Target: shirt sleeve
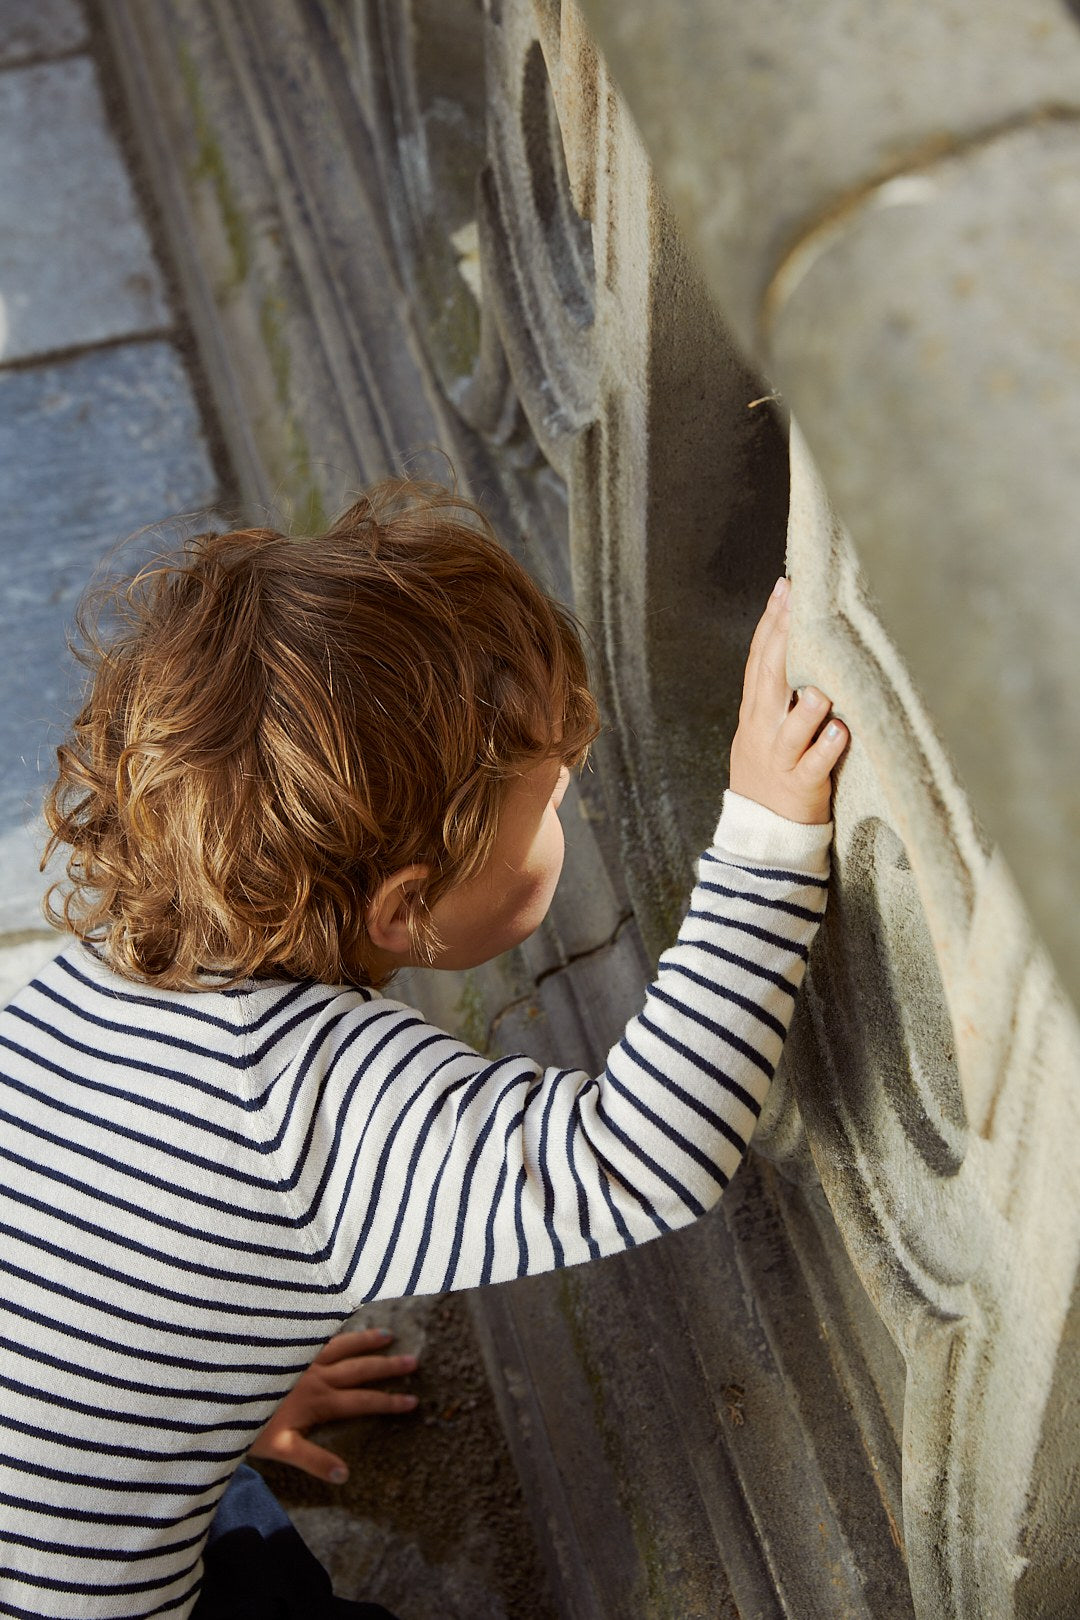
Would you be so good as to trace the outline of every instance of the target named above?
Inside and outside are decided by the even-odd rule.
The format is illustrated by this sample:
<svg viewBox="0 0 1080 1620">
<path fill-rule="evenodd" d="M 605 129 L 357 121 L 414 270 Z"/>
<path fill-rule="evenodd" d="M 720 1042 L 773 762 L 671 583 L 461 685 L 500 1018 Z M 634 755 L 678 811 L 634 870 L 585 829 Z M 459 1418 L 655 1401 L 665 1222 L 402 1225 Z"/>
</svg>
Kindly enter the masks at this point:
<svg viewBox="0 0 1080 1620">
<path fill-rule="evenodd" d="M 309 1211 L 328 1285 L 357 1305 L 374 1299 L 471 1287 L 601 1257 L 687 1224 L 714 1205 L 744 1156 L 781 1051 L 814 935 L 825 907 L 831 826 L 802 826 L 729 792 L 676 942 L 662 957 L 640 1013 L 630 1021 L 599 1076 L 573 1068 L 542 1067 L 521 1054 L 490 1061 L 396 1002 L 376 998 L 337 1023 L 308 1089 L 318 1100 L 305 1124 L 307 1166 L 296 1194 Z"/>
</svg>

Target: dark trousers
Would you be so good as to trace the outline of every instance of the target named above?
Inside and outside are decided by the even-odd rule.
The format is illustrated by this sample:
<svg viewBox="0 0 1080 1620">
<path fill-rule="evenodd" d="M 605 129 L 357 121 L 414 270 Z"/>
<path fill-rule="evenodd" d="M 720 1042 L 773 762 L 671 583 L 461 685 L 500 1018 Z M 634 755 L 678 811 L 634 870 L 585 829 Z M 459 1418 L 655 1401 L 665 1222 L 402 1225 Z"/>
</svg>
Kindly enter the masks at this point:
<svg viewBox="0 0 1080 1620">
<path fill-rule="evenodd" d="M 204 1581 L 190 1620 L 395 1620 L 388 1610 L 377 1604 L 351 1602 L 334 1596 L 328 1574 L 309 1549 L 260 1476 L 248 1466 L 241 1463 L 229 1485 L 212 1522 L 204 1557 Z"/>
</svg>

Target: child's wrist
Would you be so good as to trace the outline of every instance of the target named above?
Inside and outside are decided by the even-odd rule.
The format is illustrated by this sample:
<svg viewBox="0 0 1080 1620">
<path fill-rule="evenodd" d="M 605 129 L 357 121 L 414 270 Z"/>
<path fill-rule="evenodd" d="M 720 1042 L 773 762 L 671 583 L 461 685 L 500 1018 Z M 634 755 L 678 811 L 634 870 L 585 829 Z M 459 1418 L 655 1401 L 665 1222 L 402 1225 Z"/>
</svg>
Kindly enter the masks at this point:
<svg viewBox="0 0 1080 1620">
<path fill-rule="evenodd" d="M 715 847 L 727 855 L 756 862 L 770 862 L 803 871 L 810 875 L 827 875 L 833 828 L 831 821 L 821 824 L 806 824 L 789 820 L 764 806 L 729 789 L 724 795 L 723 808 L 713 841 Z"/>
</svg>

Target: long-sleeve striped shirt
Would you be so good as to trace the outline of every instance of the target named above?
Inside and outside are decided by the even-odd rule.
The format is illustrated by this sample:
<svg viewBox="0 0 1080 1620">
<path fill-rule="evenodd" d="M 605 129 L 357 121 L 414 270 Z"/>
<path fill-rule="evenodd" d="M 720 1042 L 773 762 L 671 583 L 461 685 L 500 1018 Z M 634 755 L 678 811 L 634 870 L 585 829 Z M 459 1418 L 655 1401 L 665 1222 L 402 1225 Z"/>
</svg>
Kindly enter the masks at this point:
<svg viewBox="0 0 1080 1620">
<path fill-rule="evenodd" d="M 205 1532 L 233 1469 L 273 1409 L 326 1340 L 364 1302 L 505 1280 L 625 1249 L 687 1223 L 715 1202 L 743 1156 L 778 1057 L 825 896 L 829 828 L 798 827 L 730 795 L 678 938 L 601 1075 L 540 1066 L 521 1055 L 488 1060 L 396 1001 L 360 989 L 268 980 L 194 993 L 164 992 L 120 979 L 84 946 L 72 944 L 0 1013 L 0 1616 L 187 1616 L 197 1596 Z"/>
</svg>

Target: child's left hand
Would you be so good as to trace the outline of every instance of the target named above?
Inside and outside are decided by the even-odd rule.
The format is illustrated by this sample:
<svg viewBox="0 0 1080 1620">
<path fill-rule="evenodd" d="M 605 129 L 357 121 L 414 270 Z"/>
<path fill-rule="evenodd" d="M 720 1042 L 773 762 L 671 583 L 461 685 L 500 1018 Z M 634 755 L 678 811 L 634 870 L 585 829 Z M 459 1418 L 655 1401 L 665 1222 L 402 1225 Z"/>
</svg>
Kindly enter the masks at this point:
<svg viewBox="0 0 1080 1620">
<path fill-rule="evenodd" d="M 382 1329 L 340 1334 L 331 1339 L 280 1404 L 251 1447 L 249 1454 L 264 1459 L 287 1463 L 331 1484 L 343 1484 L 349 1473 L 341 1457 L 307 1439 L 307 1432 L 313 1425 L 368 1414 L 397 1414 L 415 1409 L 417 1397 L 361 1387 L 379 1379 L 397 1377 L 413 1372 L 418 1364 L 415 1355 L 378 1355 L 393 1337 Z"/>
</svg>

